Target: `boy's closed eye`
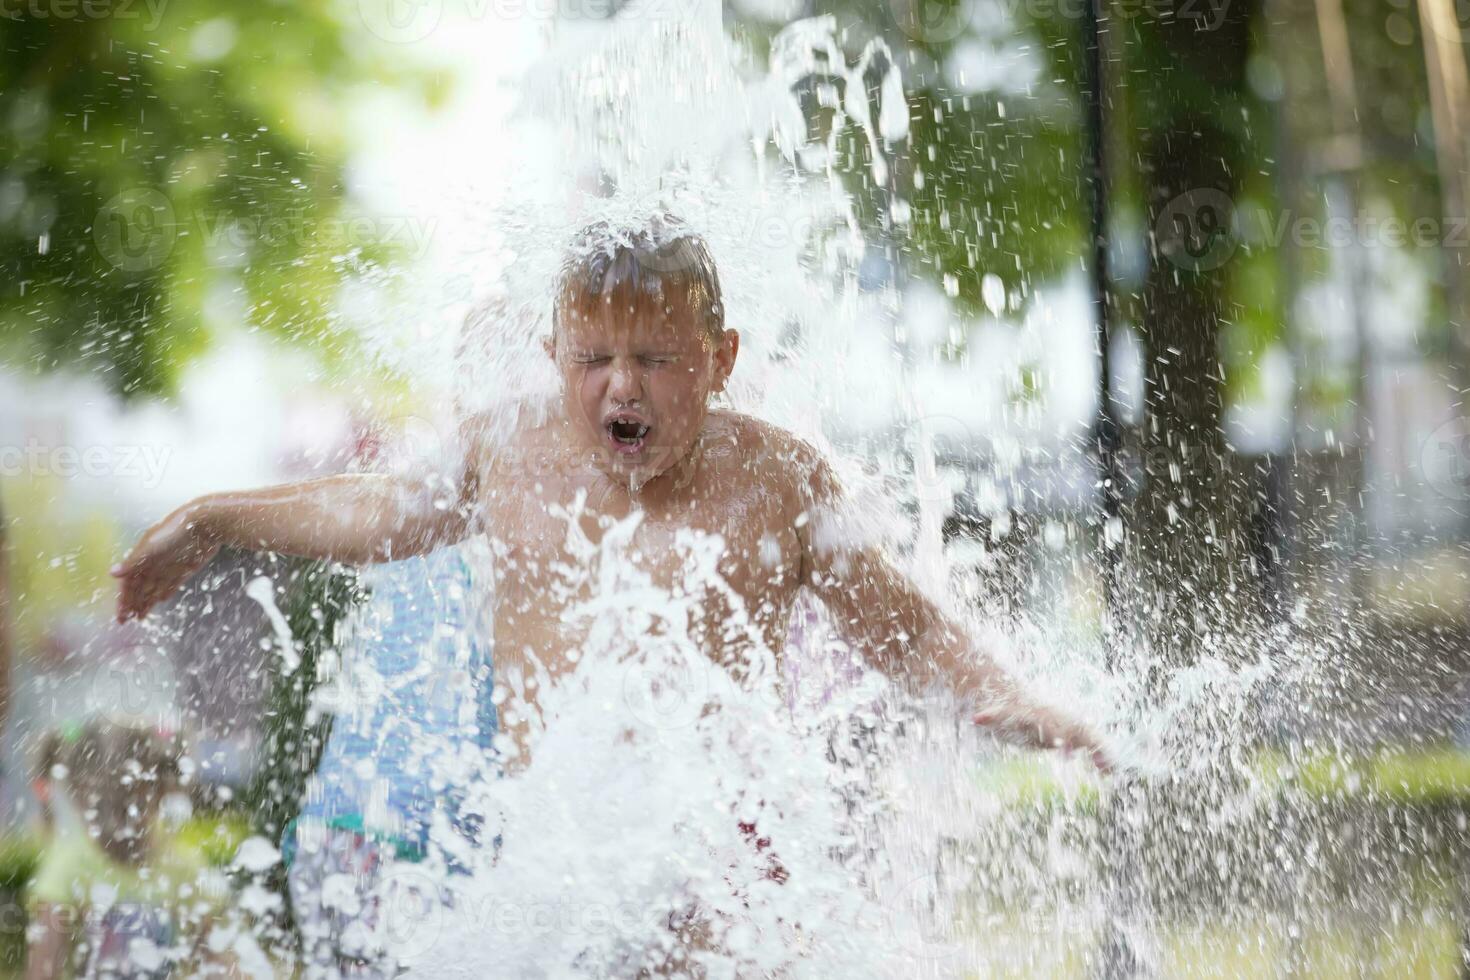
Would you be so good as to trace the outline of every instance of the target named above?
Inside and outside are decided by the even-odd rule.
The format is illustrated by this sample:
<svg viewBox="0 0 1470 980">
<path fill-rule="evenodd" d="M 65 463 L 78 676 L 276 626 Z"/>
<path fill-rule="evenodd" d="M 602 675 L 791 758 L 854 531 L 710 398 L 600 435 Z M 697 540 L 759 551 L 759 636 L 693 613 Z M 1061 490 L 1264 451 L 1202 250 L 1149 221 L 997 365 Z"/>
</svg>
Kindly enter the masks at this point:
<svg viewBox="0 0 1470 980">
<path fill-rule="evenodd" d="M 595 354 L 575 354 L 572 359 L 574 363 L 591 366 L 599 366 L 610 362 L 611 358 L 607 355 Z M 676 363 L 678 359 L 675 355 L 658 354 L 660 355 L 640 355 L 638 359 L 642 363 L 649 366 L 671 364 Z"/>
</svg>

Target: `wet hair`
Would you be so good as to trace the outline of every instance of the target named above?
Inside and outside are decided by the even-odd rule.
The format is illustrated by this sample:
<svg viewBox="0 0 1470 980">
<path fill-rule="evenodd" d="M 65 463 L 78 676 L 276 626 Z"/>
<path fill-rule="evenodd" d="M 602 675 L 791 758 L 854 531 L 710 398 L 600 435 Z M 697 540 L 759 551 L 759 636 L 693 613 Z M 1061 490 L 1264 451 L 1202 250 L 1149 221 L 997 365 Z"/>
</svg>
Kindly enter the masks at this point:
<svg viewBox="0 0 1470 980">
<path fill-rule="evenodd" d="M 97 841 L 107 855 L 120 863 L 137 864 L 147 855 L 150 825 L 164 796 L 176 787 L 179 773 L 176 750 L 170 741 L 145 728 L 94 720 L 83 727 L 62 749 L 60 761 L 65 768 L 64 786 L 71 800 L 97 830 Z"/>
<path fill-rule="evenodd" d="M 583 229 L 570 245 L 558 280 L 553 322 L 553 331 L 569 309 L 590 309 L 600 303 L 613 302 L 624 308 L 636 307 L 641 302 L 665 303 L 673 295 L 682 296 L 699 318 L 710 339 L 719 340 L 724 330 L 724 312 L 718 273 L 706 243 L 673 215 L 663 215 L 638 228 L 619 228 L 607 222 L 597 222 Z"/>
</svg>

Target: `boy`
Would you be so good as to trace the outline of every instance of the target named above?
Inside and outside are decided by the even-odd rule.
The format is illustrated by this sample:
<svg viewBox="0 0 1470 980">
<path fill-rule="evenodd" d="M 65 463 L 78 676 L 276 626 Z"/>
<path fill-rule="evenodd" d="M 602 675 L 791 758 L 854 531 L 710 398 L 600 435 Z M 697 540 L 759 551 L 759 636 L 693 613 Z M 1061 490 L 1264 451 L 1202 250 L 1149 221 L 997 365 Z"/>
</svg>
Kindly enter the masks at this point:
<svg viewBox="0 0 1470 980">
<path fill-rule="evenodd" d="M 974 719 L 1043 746 L 1087 749 L 1102 764 L 1099 742 L 1090 729 L 1024 697 L 1008 676 L 972 645 L 962 629 L 904 579 L 881 550 L 852 533 L 859 526 L 828 465 L 811 447 L 784 430 L 734 412 L 709 409 L 710 398 L 724 388 L 738 357 L 740 336 L 725 326 L 718 274 L 705 244 L 670 218 L 628 233 L 599 223 L 584 231 L 570 250 L 555 295 L 552 336 L 544 343 L 562 381 L 559 403 L 542 419 L 526 414 L 495 427 L 481 417 L 465 423 L 465 465 L 446 480 L 418 480 L 381 474 L 352 474 L 257 490 L 207 495 L 185 504 L 148 530 L 113 574 L 121 579 L 118 618 L 140 617 L 176 589 L 222 545 L 272 550 L 348 562 L 376 562 L 421 553 L 484 531 L 500 555 L 494 621 L 497 678 L 512 670 L 529 677 L 542 665 L 553 680 L 573 669 L 579 638 L 563 613 L 590 596 L 560 589 L 559 570 L 580 560 L 566 548 L 569 510 L 594 546 L 610 523 L 639 515 L 629 554 L 656 586 L 676 592 L 686 577 L 674 536 L 690 529 L 720 536 L 722 590 L 708 589 L 690 633 L 714 662 L 737 672 L 756 642 L 779 653 L 799 589 L 809 589 L 829 607 L 836 628 L 877 668 L 917 689 L 943 682 L 978 710 Z M 501 720 L 512 770 L 529 760 L 538 688 L 528 685 L 504 705 Z M 722 629 L 738 606 L 753 627 L 733 636 Z"/>
</svg>

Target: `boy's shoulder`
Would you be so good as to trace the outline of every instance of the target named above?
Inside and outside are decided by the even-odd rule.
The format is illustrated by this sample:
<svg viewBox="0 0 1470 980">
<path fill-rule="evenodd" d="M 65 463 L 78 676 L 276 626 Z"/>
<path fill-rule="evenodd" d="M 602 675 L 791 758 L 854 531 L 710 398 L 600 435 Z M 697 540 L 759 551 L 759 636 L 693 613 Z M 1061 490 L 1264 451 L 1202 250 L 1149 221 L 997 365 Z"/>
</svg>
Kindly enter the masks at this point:
<svg viewBox="0 0 1470 980">
<path fill-rule="evenodd" d="M 563 448 L 561 427 L 556 424 L 550 401 L 529 399 L 505 404 L 492 411 L 480 411 L 463 415 L 460 420 L 459 438 L 466 466 L 482 477 L 495 473 L 503 477 L 519 474 L 538 465 L 545 467 L 554 461 L 558 450 Z"/>
<path fill-rule="evenodd" d="M 821 456 L 810 443 L 789 430 L 754 416 L 731 410 L 714 410 L 709 413 L 709 427 L 718 437 L 724 436 L 733 441 L 741 455 L 749 458 L 770 460 L 793 465 L 813 465 Z"/>
<path fill-rule="evenodd" d="M 743 413 L 722 410 L 710 414 L 716 430 L 728 435 L 742 464 L 766 479 L 791 481 L 800 487 L 825 479 L 830 469 L 823 455 L 812 443 L 793 432 L 778 425 Z"/>
</svg>

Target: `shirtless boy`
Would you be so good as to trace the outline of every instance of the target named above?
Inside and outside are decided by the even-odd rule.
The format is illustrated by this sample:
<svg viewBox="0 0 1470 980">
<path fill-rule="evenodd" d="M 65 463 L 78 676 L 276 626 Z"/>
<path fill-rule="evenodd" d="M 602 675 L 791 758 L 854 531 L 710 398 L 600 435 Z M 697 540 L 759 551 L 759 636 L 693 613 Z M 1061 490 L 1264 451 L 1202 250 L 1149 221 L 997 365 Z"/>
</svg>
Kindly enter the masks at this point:
<svg viewBox="0 0 1470 980">
<path fill-rule="evenodd" d="M 685 567 L 673 542 L 681 528 L 719 535 L 725 547 L 717 570 L 752 622 L 743 639 L 722 628 L 732 612 L 727 594 L 710 588 L 690 633 L 715 663 L 736 668 L 757 641 L 779 655 L 799 589 L 811 589 L 830 611 L 833 624 L 875 667 L 917 690 L 944 683 L 976 711 L 975 720 L 1044 747 L 1079 748 L 1104 761 L 1097 738 L 1088 727 L 1032 700 L 948 617 L 899 573 L 881 547 L 843 534 L 852 517 L 831 469 L 813 448 L 786 431 L 742 414 L 709 408 L 712 395 L 723 390 L 740 352 L 740 334 L 726 327 L 717 272 L 704 243 L 670 220 L 631 233 L 594 225 L 574 242 L 558 285 L 547 351 L 561 377 L 561 394 L 546 419 L 490 427 L 482 418 L 464 423 L 466 457 L 461 471 L 441 482 L 387 474 L 347 474 L 263 489 L 207 495 L 186 503 L 149 529 L 112 573 L 121 579 L 117 618 L 144 617 L 225 544 L 360 564 L 424 553 L 483 531 L 495 545 L 503 563 L 495 598 L 496 671 L 531 672 L 530 650 L 554 679 L 575 667 L 565 653 L 580 642 L 562 615 L 580 597 L 558 587 L 554 569 L 579 560 L 566 550 L 568 510 L 582 493 L 581 528 L 595 544 L 612 520 L 640 514 L 628 556 L 657 586 L 674 591 L 684 583 Z M 504 713 L 519 765 L 528 761 L 535 687 Z"/>
</svg>

